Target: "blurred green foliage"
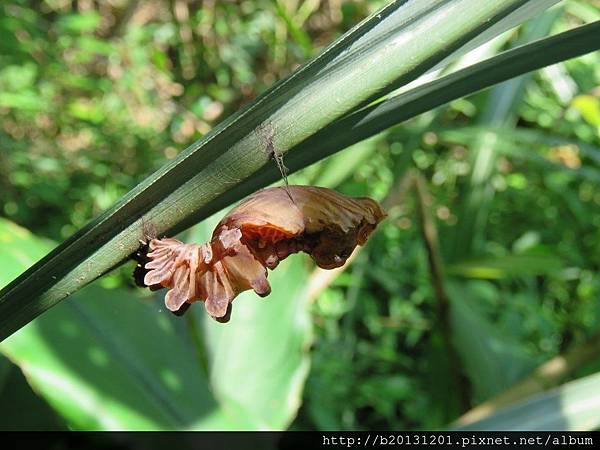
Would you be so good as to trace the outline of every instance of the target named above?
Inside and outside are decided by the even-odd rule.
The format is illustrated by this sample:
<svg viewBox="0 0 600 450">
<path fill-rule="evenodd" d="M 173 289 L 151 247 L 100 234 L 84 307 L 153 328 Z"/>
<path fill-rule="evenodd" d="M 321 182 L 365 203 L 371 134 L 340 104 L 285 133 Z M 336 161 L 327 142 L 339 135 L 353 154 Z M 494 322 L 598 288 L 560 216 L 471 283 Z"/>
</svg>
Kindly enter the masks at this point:
<svg viewBox="0 0 600 450">
<path fill-rule="evenodd" d="M 34 1 L 3 2 L 0 6 L 0 113 L 2 124 L 0 131 L 0 188 L 3 193 L 2 214 L 44 236 L 62 240 L 113 203 L 132 187 L 189 143 L 207 133 L 213 125 L 259 94 L 361 18 L 377 4 L 351 3 L 340 9 L 313 11 L 318 5 L 296 5 L 296 10 L 267 0 L 240 2 L 215 2 L 201 8 L 197 1 L 147 2 L 126 1 L 102 2 L 97 8 L 92 2 Z"/>
<path fill-rule="evenodd" d="M 444 427 L 466 409 L 508 389 L 542 362 L 585 341 L 600 324 L 600 57 L 597 52 L 540 71 L 434 110 L 289 177 L 293 184 L 313 183 L 334 188 L 351 195 L 369 195 L 387 202 L 390 215 L 354 262 L 318 296 L 308 297 L 313 329 L 309 374 L 301 400 L 299 394 L 307 363 L 293 351 L 306 346 L 307 326 L 292 341 L 290 380 L 280 380 L 277 394 L 290 400 L 282 417 L 270 406 L 253 410 L 268 393 L 268 382 L 254 385 L 261 398 L 232 389 L 231 373 L 253 373 L 253 360 L 239 360 L 257 350 L 238 346 L 237 365 L 220 356 L 232 350 L 218 343 L 254 339 L 263 346 L 287 334 L 264 319 L 264 334 L 221 336 L 213 325 L 199 324 L 208 343 L 216 400 L 206 393 L 206 402 L 248 407 L 256 421 L 232 422 L 247 428 L 286 427 L 300 405 L 293 429 L 430 429 Z M 174 0 L 170 2 L 23 0 L 0 3 L 0 215 L 42 237 L 62 241 L 195 139 L 305 61 L 384 2 L 260 0 L 223 2 Z M 418 198 L 412 188 L 397 196 L 409 168 L 426 178 L 446 270 L 445 287 L 450 303 L 451 340 L 444 334 L 417 211 Z M 600 1 L 569 0 L 557 10 L 505 34 L 487 46 L 488 54 L 600 18 Z M 89 422 L 80 410 L 44 393 L 43 385 L 32 383 L 58 413 L 59 419 L 21 383 L 22 398 L 10 401 L 36 404 L 49 417 L 45 426 L 25 417 L 22 424 L 0 421 L 3 428 L 38 428 L 111 426 Z M 71 314 L 62 304 L 23 331 L 7 353 L 14 360 L 37 361 L 27 345 L 60 347 L 49 317 Z M 18 274 L 19 265 L 41 256 L 49 241 L 14 241 L 20 231 L 6 220 L 0 230 L 0 242 L 13 243 L 17 251 L 1 253 L 5 283 Z M 130 386 L 131 407 L 117 410 L 132 427 L 174 426 L 145 407 L 143 398 Z M 112 305 L 122 292 L 133 289 L 124 276 L 101 279 L 104 288 L 120 288 L 84 295 Z M 178 371 L 190 385 L 204 376 L 198 367 L 186 368 L 195 359 L 193 337 L 186 337 L 190 352 L 177 355 Z M 15 368 L 4 359 L 0 366 L 0 404 L 14 394 Z M 102 327 L 102 308 L 82 296 L 83 310 Z M 290 259 L 300 268 L 289 276 L 290 285 L 307 279 L 302 255 Z M 179 324 L 160 335 L 180 345 L 180 331 L 196 329 Z M 61 357 L 47 363 L 52 366 L 80 356 L 75 345 Z M 195 427 L 225 426 L 217 420 L 204 423 L 193 414 Z M 102 383 L 88 380 L 85 389 L 103 389 Z M 153 327 L 150 313 L 137 326 Z M 278 374 L 265 357 L 267 376 Z M 260 320 L 259 310 L 248 309 L 249 318 Z M 453 361 L 448 346 L 457 349 L 459 361 Z M 76 369 L 59 369 L 79 380 Z M 113 370 L 114 383 L 121 383 L 120 370 Z M 450 374 L 458 369 L 460 387 Z M 286 368 L 285 358 L 277 354 L 280 367 Z M 584 366 L 572 376 L 590 372 Z M 246 320 L 245 327 L 261 324 Z M 144 418 L 130 419 L 136 411 Z M 271 298 L 268 302 L 292 300 Z"/>
</svg>

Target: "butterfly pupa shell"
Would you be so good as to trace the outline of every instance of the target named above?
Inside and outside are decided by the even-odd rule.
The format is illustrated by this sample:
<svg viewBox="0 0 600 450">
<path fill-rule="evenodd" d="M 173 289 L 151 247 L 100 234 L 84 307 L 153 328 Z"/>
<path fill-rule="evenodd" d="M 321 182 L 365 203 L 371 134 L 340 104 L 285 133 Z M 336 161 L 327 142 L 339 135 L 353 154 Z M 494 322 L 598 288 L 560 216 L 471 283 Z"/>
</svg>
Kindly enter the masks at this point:
<svg viewBox="0 0 600 450">
<path fill-rule="evenodd" d="M 273 269 L 290 254 L 301 251 L 308 253 L 320 268 L 331 269 L 343 265 L 357 245 L 363 245 L 372 231 L 386 214 L 377 202 L 368 198 L 351 198 L 325 188 L 305 186 L 289 186 L 261 190 L 247 198 L 225 216 L 217 226 L 209 243 L 201 244 L 185 244 L 175 239 L 152 239 L 148 245 L 148 253 L 143 257 L 144 284 L 152 288 L 164 287 L 169 289 L 165 299 L 166 307 L 173 312 L 184 311 L 188 304 L 200 300 L 205 301 L 205 308 L 210 315 L 220 321 L 227 321 L 231 312 L 231 302 L 241 292 L 252 289 L 260 296 L 268 295 L 271 289 L 267 279 L 267 268 Z"/>
<path fill-rule="evenodd" d="M 326 188 L 307 186 L 289 186 L 265 189 L 253 194 L 228 213 L 217 226 L 213 234 L 213 239 L 225 230 L 238 229 L 242 232 L 242 240 L 263 263 L 271 269 L 291 253 L 303 251 L 311 255 L 319 267 L 329 269 L 342 266 L 357 245 L 363 245 L 372 231 L 385 216 L 385 212 L 377 202 L 369 198 L 356 198 L 348 197 Z"/>
<path fill-rule="evenodd" d="M 197 300 L 204 300 L 206 310 L 212 317 L 219 318 L 226 316 L 230 302 L 241 292 L 253 288 L 258 295 L 264 296 L 270 294 L 270 286 L 267 280 L 267 272 L 264 266 L 256 260 L 247 248 L 240 243 L 238 237 L 237 241 L 225 245 L 218 239 L 206 244 L 186 244 L 175 239 L 152 239 L 149 244 L 149 251 L 146 256 L 149 261 L 145 265 L 146 273 L 143 280 L 145 285 L 151 287 L 165 287 L 170 289 L 165 298 L 165 307 L 174 312 L 179 311 L 186 302 L 190 303 Z"/>
</svg>

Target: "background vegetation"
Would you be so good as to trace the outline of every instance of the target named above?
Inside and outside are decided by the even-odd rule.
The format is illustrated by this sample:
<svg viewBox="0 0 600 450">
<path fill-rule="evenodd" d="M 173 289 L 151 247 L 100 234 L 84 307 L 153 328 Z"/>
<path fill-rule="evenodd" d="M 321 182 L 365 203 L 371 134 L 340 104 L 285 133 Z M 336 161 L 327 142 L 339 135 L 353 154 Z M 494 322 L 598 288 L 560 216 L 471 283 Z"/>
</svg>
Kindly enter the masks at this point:
<svg viewBox="0 0 600 450">
<path fill-rule="evenodd" d="M 576 408 L 578 400 L 599 397 L 600 381 L 596 374 L 543 395 L 547 389 L 600 371 L 600 186 L 600 55 L 596 52 L 519 78 L 431 111 L 291 176 L 290 183 L 327 186 L 351 195 L 368 195 L 385 202 L 391 216 L 343 272 L 316 272 L 306 256 L 295 255 L 271 276 L 274 293 L 264 301 L 247 294 L 238 299 L 230 326 L 208 322 L 197 304 L 184 319 L 175 319 L 161 309 L 162 297 L 132 287 L 132 264 L 117 270 L 56 307 L 1 344 L 0 377 L 0 427 L 7 429 L 222 429 L 435 429 L 445 427 L 475 406 L 489 400 L 497 408 L 536 393 L 536 400 L 512 410 L 513 423 L 502 414 L 481 426 L 582 429 L 599 428 L 598 410 Z M 0 3 L 0 285 L 6 284 L 192 142 L 314 55 L 385 2 L 333 1 L 114 1 L 25 0 Z M 538 38 L 600 19 L 599 1 L 567 0 L 541 16 L 507 32 L 457 62 L 456 66 Z M 219 214 L 185 233 L 185 239 L 205 240 Z M 561 370 L 532 372 L 558 355 L 566 358 Z"/>
</svg>

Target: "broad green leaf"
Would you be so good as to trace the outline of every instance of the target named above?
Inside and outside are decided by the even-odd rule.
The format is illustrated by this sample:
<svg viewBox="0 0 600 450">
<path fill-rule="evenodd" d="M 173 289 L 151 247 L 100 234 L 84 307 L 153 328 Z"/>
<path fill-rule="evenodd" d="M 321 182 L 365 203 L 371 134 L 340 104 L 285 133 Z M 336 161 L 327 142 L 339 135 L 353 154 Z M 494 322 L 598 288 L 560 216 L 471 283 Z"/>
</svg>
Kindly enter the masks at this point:
<svg viewBox="0 0 600 450">
<path fill-rule="evenodd" d="M 121 289 L 107 290 L 93 284 L 19 331 L 0 345 L 0 350 L 21 368 L 31 386 L 61 414 L 72 428 L 90 430 L 241 429 L 282 429 L 292 420 L 299 405 L 299 398 L 308 367 L 307 344 L 308 321 L 301 294 L 306 268 L 290 259 L 290 263 L 272 274 L 273 293 L 266 301 L 250 294 L 236 300 L 236 310 L 230 324 L 208 324 L 212 334 L 220 333 L 220 338 L 209 342 L 209 352 L 219 360 L 212 369 L 212 387 L 202 369 L 185 318 L 175 318 L 162 305 L 164 292 L 159 292 L 156 299 L 141 297 Z M 0 234 L 5 244 L 0 252 L 0 264 L 16 270 L 32 262 L 50 246 L 14 224 L 0 219 Z M 188 314 L 206 316 L 200 302 Z M 228 364 L 242 366 L 242 371 L 222 373 Z M 7 280 L 0 273 L 0 283 Z"/>
<path fill-rule="evenodd" d="M 224 327 L 203 314 L 208 349 L 210 354 L 210 376 L 214 395 L 223 404 L 238 404 L 254 418 L 261 421 L 258 425 L 260 429 L 284 429 L 289 425 L 301 403 L 302 390 L 309 368 L 308 350 L 310 342 L 310 320 L 305 302 L 305 285 L 308 273 L 306 255 L 297 255 L 288 258 L 268 276 L 272 286 L 272 292 L 266 299 L 259 299 L 251 292 L 244 293 L 235 300 L 231 323 Z"/>
<path fill-rule="evenodd" d="M 25 327 L 0 345 L 2 352 L 20 366 L 32 387 L 46 397 L 49 403 L 64 416 L 70 426 L 79 429 L 146 429 L 195 428 L 201 416 L 216 415 L 217 405 L 208 390 L 207 381 L 194 361 L 192 347 L 177 332 L 174 322 L 165 312 L 159 312 L 153 302 L 134 297 L 119 290 L 105 290 L 95 286 L 91 286 L 59 307 Z M 0 253 L 1 266 L 16 271 L 30 264 L 50 246 L 30 233 L 5 220 L 0 220 L 0 236 L 4 244 Z M 3 272 L 0 282 L 7 283 Z"/>
<path fill-rule="evenodd" d="M 2 344 L 1 350 L 13 361 L 20 366 L 33 388 L 44 395 L 50 404 L 65 417 L 70 426 L 77 429 L 110 429 L 114 430 L 137 429 L 192 429 L 203 428 L 203 421 L 214 420 L 219 415 L 221 423 L 225 422 L 219 407 L 210 394 L 207 381 L 195 361 L 193 349 L 181 334 L 181 330 L 165 311 L 159 311 L 155 304 L 118 291 L 112 291 L 90 286 L 60 307 L 24 328 Z"/>
<path fill-rule="evenodd" d="M 271 158 L 270 148 L 283 154 L 342 116 L 416 78 L 501 19 L 529 1 L 525 0 L 464 0 L 444 1 L 414 0 L 409 2 L 394 1 L 353 29 L 309 63 L 214 129 L 201 140 L 192 145 L 175 159 L 135 188 L 101 216 L 84 228 L 3 290 L 0 294 L 0 338 L 4 338 L 49 308 L 120 263 L 136 249 L 144 220 L 151 220 L 160 234 L 171 234 L 186 228 L 245 195 L 271 182 L 277 173 Z M 328 155 L 314 148 L 303 151 L 306 163 L 318 161 Z"/>
<path fill-rule="evenodd" d="M 472 431 L 482 430 L 491 431 L 550 431 L 554 430 L 575 431 L 591 431 L 600 427 L 600 372 L 568 383 L 559 387 L 496 412 L 487 418 L 463 427 L 455 428 L 455 430 Z"/>
</svg>

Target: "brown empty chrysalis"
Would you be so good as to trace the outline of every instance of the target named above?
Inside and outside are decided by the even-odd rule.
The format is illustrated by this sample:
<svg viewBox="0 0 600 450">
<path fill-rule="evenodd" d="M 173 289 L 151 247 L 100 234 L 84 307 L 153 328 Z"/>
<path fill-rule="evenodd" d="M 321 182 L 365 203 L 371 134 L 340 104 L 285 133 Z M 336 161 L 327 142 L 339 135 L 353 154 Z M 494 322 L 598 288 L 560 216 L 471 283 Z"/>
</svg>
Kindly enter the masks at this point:
<svg viewBox="0 0 600 450">
<path fill-rule="evenodd" d="M 273 269 L 290 254 L 302 251 L 308 253 L 320 268 L 331 269 L 342 266 L 357 245 L 363 245 L 372 231 L 385 216 L 382 207 L 373 199 L 348 197 L 326 188 L 303 186 L 289 186 L 264 189 L 250 196 L 229 212 L 215 228 L 210 242 L 203 244 L 185 244 L 175 239 L 149 239 L 136 258 L 139 263 L 135 273 L 136 279 L 152 289 L 164 287 L 169 289 L 165 298 L 166 307 L 174 313 L 183 313 L 193 301 L 203 300 L 207 311 L 213 318 L 225 322 L 229 320 L 232 300 L 241 292 L 252 288 L 260 297 L 268 295 L 271 289 L 267 279 L 267 269 Z"/>
</svg>

